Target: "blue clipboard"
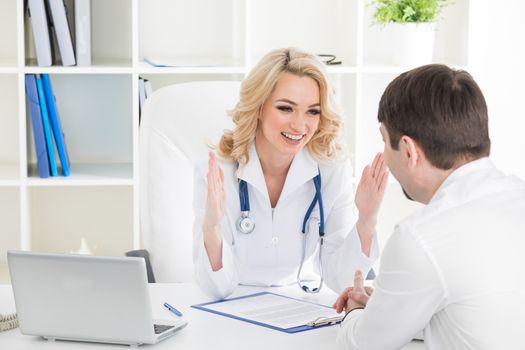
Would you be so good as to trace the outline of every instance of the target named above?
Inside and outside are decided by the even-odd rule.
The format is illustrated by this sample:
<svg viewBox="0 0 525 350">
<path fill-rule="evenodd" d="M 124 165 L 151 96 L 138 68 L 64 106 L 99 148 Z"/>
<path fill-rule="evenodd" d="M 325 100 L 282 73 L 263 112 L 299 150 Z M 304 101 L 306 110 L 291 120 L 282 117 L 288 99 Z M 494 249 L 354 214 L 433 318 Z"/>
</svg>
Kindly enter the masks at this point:
<svg viewBox="0 0 525 350">
<path fill-rule="evenodd" d="M 270 294 L 289 299 L 295 300 L 304 303 L 312 304 L 328 308 L 330 309 L 330 307 L 323 305 L 314 303 L 307 301 L 286 296 L 274 293 L 268 292 L 259 292 L 253 294 L 227 299 L 199 304 L 190 306 L 193 308 L 212 313 L 227 317 L 261 326 L 272 329 L 287 333 L 296 333 L 316 329 L 322 328 L 341 323 L 337 322 L 315 326 L 302 325 L 290 328 L 282 328 L 271 325 L 235 315 L 223 312 L 208 308 L 207 306 L 215 304 L 223 303 L 235 300 L 258 297 L 259 296 Z"/>
</svg>

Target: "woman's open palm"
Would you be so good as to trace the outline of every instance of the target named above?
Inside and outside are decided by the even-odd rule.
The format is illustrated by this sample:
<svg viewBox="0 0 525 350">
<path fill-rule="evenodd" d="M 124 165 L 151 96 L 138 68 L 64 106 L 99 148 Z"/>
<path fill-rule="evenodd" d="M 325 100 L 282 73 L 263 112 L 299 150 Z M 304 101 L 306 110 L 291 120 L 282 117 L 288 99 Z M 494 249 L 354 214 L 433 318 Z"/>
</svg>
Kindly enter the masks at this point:
<svg viewBox="0 0 525 350">
<path fill-rule="evenodd" d="M 371 165 L 367 165 L 364 169 L 356 192 L 355 203 L 359 211 L 360 218 L 367 219 L 376 220 L 377 216 L 384 194 L 387 184 L 389 174 L 382 153 L 378 153 L 375 157 Z"/>
<path fill-rule="evenodd" d="M 219 166 L 214 152 L 209 152 L 209 159 L 208 163 L 209 167 L 207 175 L 208 187 L 206 209 L 203 226 L 211 229 L 219 226 L 225 212 L 226 204 L 226 194 L 224 188 L 224 176 L 223 171 Z"/>
</svg>

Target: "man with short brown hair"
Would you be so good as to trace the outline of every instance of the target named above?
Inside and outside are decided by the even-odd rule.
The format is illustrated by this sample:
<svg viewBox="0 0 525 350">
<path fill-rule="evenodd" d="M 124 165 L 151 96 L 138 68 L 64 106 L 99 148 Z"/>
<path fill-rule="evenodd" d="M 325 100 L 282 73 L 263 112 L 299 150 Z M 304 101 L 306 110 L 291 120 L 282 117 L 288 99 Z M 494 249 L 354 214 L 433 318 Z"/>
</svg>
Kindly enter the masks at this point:
<svg viewBox="0 0 525 350">
<path fill-rule="evenodd" d="M 523 349 L 525 342 L 521 334 L 525 326 L 525 187 L 525 181 L 501 173 L 489 159 L 490 144 L 486 103 L 479 87 L 467 72 L 451 69 L 443 65 L 427 65 L 402 74 L 389 84 L 380 101 L 378 117 L 385 146 L 384 159 L 408 198 L 427 204 L 397 225 L 382 254 L 379 274 L 375 282 L 375 290 L 363 286 L 361 273 L 356 273 L 354 287 L 344 291 L 334 305 L 337 310 L 347 312 L 338 336 L 338 343 L 349 349 L 397 349 L 409 342 L 416 333 L 424 329 L 425 345 L 429 349 Z"/>
</svg>

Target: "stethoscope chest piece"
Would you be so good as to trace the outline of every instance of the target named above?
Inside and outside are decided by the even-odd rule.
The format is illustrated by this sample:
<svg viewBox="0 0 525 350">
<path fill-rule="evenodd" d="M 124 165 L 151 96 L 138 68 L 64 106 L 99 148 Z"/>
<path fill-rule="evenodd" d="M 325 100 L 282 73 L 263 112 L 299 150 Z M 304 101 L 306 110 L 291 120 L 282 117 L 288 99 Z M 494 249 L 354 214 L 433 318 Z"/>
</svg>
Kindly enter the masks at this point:
<svg viewBox="0 0 525 350">
<path fill-rule="evenodd" d="M 239 232 L 246 234 L 252 233 L 254 231 L 255 225 L 255 221 L 250 216 L 249 218 L 248 212 L 242 212 L 241 215 L 237 221 L 237 228 Z"/>
</svg>

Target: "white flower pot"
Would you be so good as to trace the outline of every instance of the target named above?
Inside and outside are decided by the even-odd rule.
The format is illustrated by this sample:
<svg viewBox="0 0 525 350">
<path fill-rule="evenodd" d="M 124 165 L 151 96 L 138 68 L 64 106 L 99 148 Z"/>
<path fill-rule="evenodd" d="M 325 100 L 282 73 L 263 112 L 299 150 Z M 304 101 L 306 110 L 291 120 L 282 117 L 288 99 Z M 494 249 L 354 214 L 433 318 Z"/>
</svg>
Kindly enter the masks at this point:
<svg viewBox="0 0 525 350">
<path fill-rule="evenodd" d="M 434 45 L 435 23 L 388 23 L 382 30 L 387 32 L 389 45 L 392 53 L 392 62 L 397 65 L 404 66 L 418 66 L 432 63 Z"/>
</svg>

